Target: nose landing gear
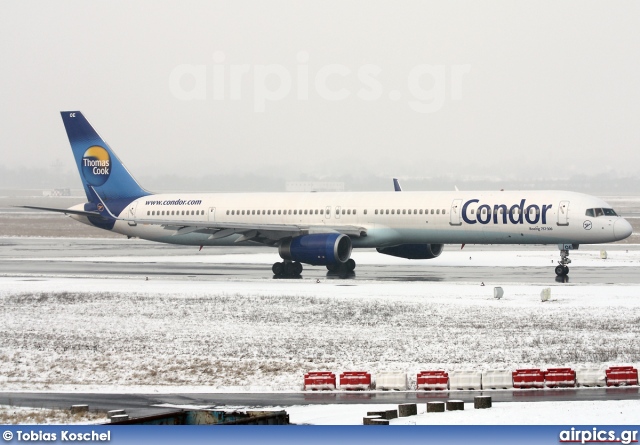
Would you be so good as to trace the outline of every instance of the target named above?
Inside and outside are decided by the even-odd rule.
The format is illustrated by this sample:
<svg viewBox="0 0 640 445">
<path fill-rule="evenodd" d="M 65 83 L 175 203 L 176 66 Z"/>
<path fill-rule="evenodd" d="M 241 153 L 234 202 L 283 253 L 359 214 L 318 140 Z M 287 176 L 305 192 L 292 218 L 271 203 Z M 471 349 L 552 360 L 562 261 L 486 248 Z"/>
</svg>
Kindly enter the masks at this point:
<svg viewBox="0 0 640 445">
<path fill-rule="evenodd" d="M 567 276 L 569 272 L 568 264 L 572 263 L 570 258 L 569 260 L 569 250 L 562 248 L 560 252 L 561 259 L 555 269 L 556 276 L 562 277 Z"/>
</svg>

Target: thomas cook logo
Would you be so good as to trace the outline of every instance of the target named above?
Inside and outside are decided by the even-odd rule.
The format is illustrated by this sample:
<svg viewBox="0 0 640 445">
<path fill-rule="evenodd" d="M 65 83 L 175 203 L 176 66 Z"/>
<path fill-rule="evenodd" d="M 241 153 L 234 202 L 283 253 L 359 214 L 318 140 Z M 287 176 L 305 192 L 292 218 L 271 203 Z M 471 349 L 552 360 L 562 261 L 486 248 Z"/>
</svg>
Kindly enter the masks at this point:
<svg viewBox="0 0 640 445">
<path fill-rule="evenodd" d="M 108 179 L 111 172 L 111 160 L 109 154 L 106 149 L 100 146 L 90 146 L 85 152 L 82 159 L 82 172 L 84 177 L 88 183 L 94 186 L 102 186 Z"/>
</svg>

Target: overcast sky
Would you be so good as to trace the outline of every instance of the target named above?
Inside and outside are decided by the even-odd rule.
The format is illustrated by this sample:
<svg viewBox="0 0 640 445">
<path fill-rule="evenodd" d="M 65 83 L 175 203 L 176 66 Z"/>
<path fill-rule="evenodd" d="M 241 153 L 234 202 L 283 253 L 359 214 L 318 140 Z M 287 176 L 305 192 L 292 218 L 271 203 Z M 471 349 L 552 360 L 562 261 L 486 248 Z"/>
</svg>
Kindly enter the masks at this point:
<svg viewBox="0 0 640 445">
<path fill-rule="evenodd" d="M 136 176 L 160 174 L 197 175 L 237 172 L 269 172 L 291 177 L 292 172 L 320 177 L 333 174 L 385 175 L 409 178 L 448 175 L 506 178 L 548 178 L 585 174 L 639 175 L 640 167 L 640 1 L 601 2 L 587 1 L 377 1 L 216 1 L 3 1 L 0 16 L 0 102 L 2 162 L 8 167 L 47 166 L 59 161 L 68 170 L 74 166 L 59 110 L 81 110 Z"/>
</svg>

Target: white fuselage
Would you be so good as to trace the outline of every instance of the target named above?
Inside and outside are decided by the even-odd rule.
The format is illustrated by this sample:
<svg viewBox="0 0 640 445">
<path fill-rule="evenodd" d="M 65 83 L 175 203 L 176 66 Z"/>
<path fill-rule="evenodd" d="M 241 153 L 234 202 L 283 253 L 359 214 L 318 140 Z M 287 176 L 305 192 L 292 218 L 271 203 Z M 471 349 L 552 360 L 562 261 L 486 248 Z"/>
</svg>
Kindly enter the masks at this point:
<svg viewBox="0 0 640 445">
<path fill-rule="evenodd" d="M 611 209 L 607 203 L 598 198 L 580 193 L 560 191 L 454 191 L 450 192 L 357 192 L 315 193 L 237 193 L 203 194 L 189 193 L 159 194 L 142 197 L 133 202 L 117 216 L 124 218 L 189 221 L 265 224 L 325 225 L 330 226 L 345 225 L 361 227 L 366 230 L 366 236 L 352 238 L 353 247 L 383 247 L 414 243 L 449 244 L 517 244 L 604 243 L 626 238 L 631 232 L 631 227 L 627 221 L 617 215 L 587 216 L 587 209 Z M 112 230 L 131 237 L 167 243 L 189 245 L 233 245 L 240 235 L 229 236 L 221 239 L 210 239 L 210 233 L 192 232 L 178 235 L 175 227 L 150 224 L 132 224 L 118 220 Z M 72 216 L 77 220 L 91 224 L 84 216 Z"/>
</svg>

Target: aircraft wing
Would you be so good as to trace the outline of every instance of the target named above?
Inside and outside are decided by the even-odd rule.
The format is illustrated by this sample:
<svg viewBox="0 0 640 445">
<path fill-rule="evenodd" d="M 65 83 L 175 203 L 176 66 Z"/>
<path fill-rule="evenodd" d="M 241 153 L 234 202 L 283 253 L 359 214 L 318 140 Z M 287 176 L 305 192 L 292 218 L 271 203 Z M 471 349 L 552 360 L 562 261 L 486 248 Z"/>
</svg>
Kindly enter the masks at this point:
<svg viewBox="0 0 640 445">
<path fill-rule="evenodd" d="M 210 239 L 221 239 L 236 234 L 242 235 L 234 242 L 254 241 L 270 245 L 276 244 L 280 239 L 315 233 L 340 233 L 354 237 L 367 236 L 366 228 L 347 225 L 313 225 L 291 224 L 259 224 L 251 223 L 179 220 L 167 220 L 135 218 L 121 218 L 114 215 L 100 196 L 95 193 L 109 215 L 116 220 L 124 221 L 132 225 L 142 224 L 161 226 L 168 230 L 175 230 L 174 236 L 197 232 L 204 233 L 211 232 Z"/>
<path fill-rule="evenodd" d="M 235 242 L 247 241 L 251 240 L 268 244 L 273 244 L 284 238 L 316 233 L 339 233 L 354 237 L 366 236 L 367 232 L 366 228 L 350 225 L 335 225 L 277 224 L 260 224 L 229 222 L 218 222 L 183 220 L 169 220 L 126 218 L 115 218 L 130 224 L 159 225 L 165 229 L 174 231 L 173 237 L 195 232 L 202 233 L 211 233 L 210 239 L 221 239 L 236 234 L 242 235 Z"/>
</svg>

